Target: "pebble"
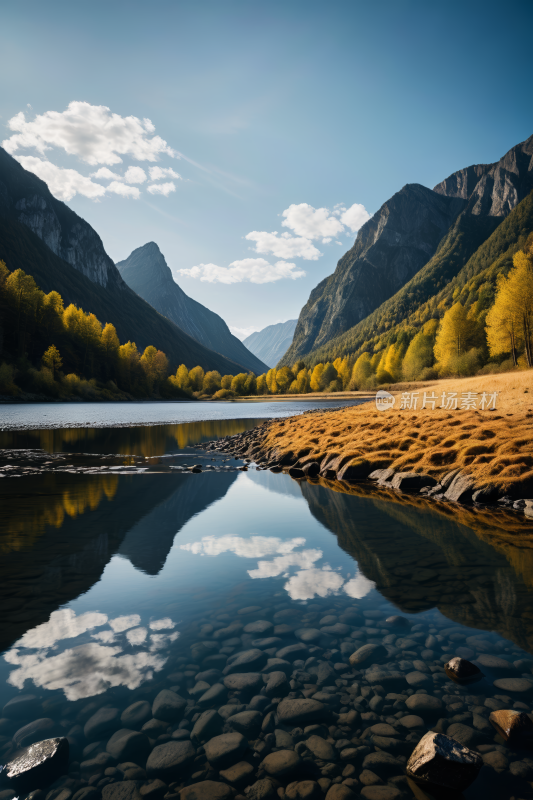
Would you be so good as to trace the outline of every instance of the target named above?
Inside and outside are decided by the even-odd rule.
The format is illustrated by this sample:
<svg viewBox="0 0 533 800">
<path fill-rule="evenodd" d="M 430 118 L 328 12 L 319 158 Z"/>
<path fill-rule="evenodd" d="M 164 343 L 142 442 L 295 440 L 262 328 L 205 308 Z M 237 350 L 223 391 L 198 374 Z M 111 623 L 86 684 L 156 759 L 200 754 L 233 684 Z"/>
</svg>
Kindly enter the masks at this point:
<svg viewBox="0 0 533 800">
<path fill-rule="evenodd" d="M 288 776 L 294 773 L 301 763 L 301 759 L 297 753 L 291 750 L 280 750 L 270 754 L 262 761 L 261 766 L 267 774 L 278 779 L 284 779 Z"/>
<path fill-rule="evenodd" d="M 502 678 L 494 681 L 494 685 L 497 689 L 514 694 L 529 694 L 533 688 L 533 682 L 523 678 Z"/>
<path fill-rule="evenodd" d="M 184 713 L 187 703 L 185 699 L 176 693 L 168 689 L 164 689 L 157 694 L 152 706 L 152 714 L 154 719 L 160 720 L 166 722 L 175 722 L 180 720 Z"/>
<path fill-rule="evenodd" d="M 295 699 L 285 698 L 279 704 L 277 708 L 277 714 L 281 722 L 288 725 L 308 725 L 314 722 L 319 722 L 326 717 L 326 707 L 322 702 L 312 699 Z"/>
<path fill-rule="evenodd" d="M 241 733 L 236 732 L 219 735 L 209 740 L 205 745 L 205 753 L 208 761 L 215 769 L 226 768 L 237 762 L 244 753 L 248 745 L 247 739 Z"/>
<path fill-rule="evenodd" d="M 196 754 L 196 750 L 191 741 L 170 741 L 156 746 L 151 752 L 146 764 L 146 772 L 150 778 L 158 778 L 168 783 L 179 778 L 182 772 L 194 758 Z"/>
<path fill-rule="evenodd" d="M 205 780 L 184 788 L 179 792 L 179 800 L 230 800 L 233 794 L 230 787 L 226 784 L 219 782 L 209 780 Z"/>
</svg>

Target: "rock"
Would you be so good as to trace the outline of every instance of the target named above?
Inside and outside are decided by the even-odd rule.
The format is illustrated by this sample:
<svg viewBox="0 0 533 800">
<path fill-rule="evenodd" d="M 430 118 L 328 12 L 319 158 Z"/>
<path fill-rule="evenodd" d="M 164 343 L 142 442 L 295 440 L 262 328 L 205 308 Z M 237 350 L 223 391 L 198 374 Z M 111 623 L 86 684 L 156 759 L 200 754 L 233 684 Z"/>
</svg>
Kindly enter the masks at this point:
<svg viewBox="0 0 533 800">
<path fill-rule="evenodd" d="M 449 725 L 446 732 L 449 737 L 466 747 L 474 747 L 478 742 L 480 738 L 480 734 L 471 727 L 462 723 L 456 722 Z"/>
<path fill-rule="evenodd" d="M 357 458 L 343 465 L 337 473 L 336 476 L 338 481 L 355 481 L 364 480 L 367 476 L 372 465 L 366 458 Z"/>
<path fill-rule="evenodd" d="M 140 793 L 143 800 L 162 800 L 168 788 L 164 782 L 158 779 L 156 779 L 144 784 L 140 789 Z"/>
<path fill-rule="evenodd" d="M 513 776 L 520 778 L 524 780 L 530 780 L 533 776 L 533 768 L 530 764 L 525 761 L 514 761 L 509 764 L 509 770 Z"/>
<path fill-rule="evenodd" d="M 48 718 L 41 718 L 30 723 L 17 730 L 13 737 L 13 743 L 17 748 L 26 747 L 38 741 L 48 738 L 53 738 L 55 732 L 56 725 L 52 719 Z"/>
<path fill-rule="evenodd" d="M 205 780 L 186 787 L 179 792 L 179 800 L 229 800 L 232 796 L 232 792 L 230 788 L 227 784 L 209 780 Z"/>
<path fill-rule="evenodd" d="M 169 741 L 155 747 L 148 758 L 146 765 L 146 771 L 149 778 L 158 778 L 168 783 L 177 780 L 180 776 L 185 768 L 192 762 L 196 755 L 196 751 L 190 739 L 183 741 Z"/>
<path fill-rule="evenodd" d="M 511 744 L 518 743 L 529 740 L 533 737 L 533 722 L 528 714 L 514 710 L 498 710 L 490 713 L 489 721 L 504 740 Z"/>
<path fill-rule="evenodd" d="M 322 637 L 322 633 L 319 629 L 313 628 L 300 628 L 295 631 L 295 636 L 303 642 L 306 643 L 311 643 L 317 641 Z"/>
<path fill-rule="evenodd" d="M 533 688 L 533 682 L 523 678 L 502 678 L 494 681 L 494 686 L 498 689 L 506 693 L 508 692 L 512 694 L 529 694 Z"/>
<path fill-rule="evenodd" d="M 266 654 L 258 648 L 254 648 L 249 650 L 240 652 L 228 658 L 227 665 L 223 671 L 223 675 L 230 675 L 236 673 L 246 673 L 259 670 L 266 665 L 268 659 Z"/>
<path fill-rule="evenodd" d="M 247 738 L 252 740 L 256 738 L 260 732 L 263 718 L 261 713 L 258 711 L 252 710 L 248 710 L 236 714 L 228 718 L 228 724 L 235 730 L 242 734 Z"/>
<path fill-rule="evenodd" d="M 406 674 L 405 678 L 407 682 L 413 689 L 426 688 L 433 686 L 433 682 L 431 678 L 425 673 L 416 670 Z"/>
<path fill-rule="evenodd" d="M 113 767 L 116 763 L 116 759 L 110 754 L 106 752 L 99 752 L 97 755 L 82 762 L 80 766 L 80 771 L 83 777 L 88 780 L 92 775 L 102 773 L 107 767 Z"/>
<path fill-rule="evenodd" d="M 494 673 L 500 674 L 501 677 L 517 675 L 517 670 L 511 662 L 497 656 L 485 653 L 481 653 L 476 660 L 478 664 Z"/>
<path fill-rule="evenodd" d="M 406 618 L 402 616 L 398 615 L 394 615 L 389 617 L 385 620 L 385 626 L 389 628 L 395 629 L 399 629 L 408 630 L 411 628 L 411 622 Z"/>
<path fill-rule="evenodd" d="M 138 729 L 152 717 L 151 705 L 146 701 L 139 701 L 134 703 L 124 710 L 121 716 L 120 721 L 124 728 L 130 729 Z"/>
<path fill-rule="evenodd" d="M 318 783 L 311 780 L 307 780 L 303 781 L 296 781 L 288 785 L 285 791 L 285 800 L 323 800 L 323 793 Z"/>
<path fill-rule="evenodd" d="M 213 738 L 205 744 L 205 754 L 209 763 L 216 769 L 223 769 L 228 767 L 240 760 L 248 746 L 247 740 L 242 734 L 236 732 L 219 735 Z"/>
<path fill-rule="evenodd" d="M 402 794 L 399 788 L 388 785 L 383 786 L 376 785 L 372 786 L 367 786 L 362 789 L 361 796 L 364 800 L 400 800 Z"/>
<path fill-rule="evenodd" d="M 425 727 L 424 720 L 420 716 L 412 715 L 407 715 L 399 719 L 399 724 L 408 729 L 415 729 L 421 727 Z"/>
<path fill-rule="evenodd" d="M 444 705 L 440 699 L 431 695 L 425 694 L 413 694 L 405 701 L 407 708 L 416 715 L 425 718 L 438 715 L 444 709 Z"/>
<path fill-rule="evenodd" d="M 265 620 L 258 620 L 247 624 L 244 628 L 244 633 L 251 634 L 265 634 L 273 630 L 274 626 L 272 622 Z"/>
<path fill-rule="evenodd" d="M 395 474 L 391 482 L 392 487 L 400 491 L 418 491 L 425 487 L 430 487 L 436 485 L 437 481 L 430 476 L 425 474 L 412 472 L 401 472 Z"/>
<path fill-rule="evenodd" d="M 307 748 L 313 755 L 317 759 L 328 762 L 333 762 L 337 761 L 338 753 L 331 744 L 321 737 L 317 735 L 312 735 L 304 741 Z"/>
<path fill-rule="evenodd" d="M 195 676 L 195 680 L 198 682 L 202 681 L 207 683 L 210 685 L 221 682 L 222 674 L 220 670 L 216 669 L 210 669 L 202 671 Z"/>
<path fill-rule="evenodd" d="M 297 753 L 291 750 L 280 750 L 267 755 L 262 762 L 261 766 L 267 774 L 277 779 L 284 779 L 295 771 L 301 764 L 301 759 Z"/>
<path fill-rule="evenodd" d="M 65 737 L 44 740 L 33 744 L 21 751 L 3 767 L 3 776 L 7 781 L 10 788 L 17 792 L 26 792 L 48 785 L 67 771 L 69 758 L 69 743 Z"/>
<path fill-rule="evenodd" d="M 496 499 L 498 495 L 498 489 L 494 484 L 489 484 L 475 491 L 474 491 L 472 495 L 472 499 L 474 503 L 483 504 L 488 504 L 493 503 Z"/>
<path fill-rule="evenodd" d="M 292 737 L 288 732 L 278 728 L 274 730 L 275 740 L 275 748 L 280 749 L 290 750 L 294 749 L 294 741 Z"/>
<path fill-rule="evenodd" d="M 228 697 L 228 693 L 226 687 L 222 684 L 218 683 L 213 685 L 206 691 L 202 695 L 197 701 L 199 706 L 204 708 L 216 705 L 221 705 L 225 703 Z"/>
<path fill-rule="evenodd" d="M 71 800 L 100 800 L 101 796 L 101 792 L 95 787 L 91 786 L 87 786 L 74 793 Z"/>
<path fill-rule="evenodd" d="M 319 701 L 311 699 L 299 699 L 285 698 L 279 704 L 277 708 L 277 714 L 280 721 L 284 724 L 291 726 L 303 726 L 322 721 L 325 717 L 327 712 L 326 706 Z"/>
<path fill-rule="evenodd" d="M 382 778 L 403 772 L 403 763 L 390 754 L 379 750 L 378 752 L 370 753 L 366 755 L 363 761 L 363 769 L 367 769 L 375 773 Z"/>
<path fill-rule="evenodd" d="M 216 736 L 222 734 L 223 724 L 223 719 L 216 710 L 209 710 L 202 713 L 196 721 L 190 735 L 192 741 L 202 745 L 209 740 Z"/>
<path fill-rule="evenodd" d="M 350 788 L 346 786 L 342 784 L 333 784 L 329 789 L 326 795 L 326 800 L 355 800 L 357 796 Z"/>
<path fill-rule="evenodd" d="M 491 767 L 498 772 L 504 772 L 508 767 L 508 759 L 499 751 L 492 751 L 482 755 L 483 761 L 485 765 Z"/>
<path fill-rule="evenodd" d="M 457 468 L 447 473 L 444 477 L 439 479 L 439 484 L 445 492 L 449 487 L 461 469 Z"/>
<path fill-rule="evenodd" d="M 103 800 L 141 800 L 141 796 L 139 790 L 138 782 L 133 780 L 128 780 L 124 781 L 120 781 L 108 784 L 102 788 L 102 796 Z"/>
<path fill-rule="evenodd" d="M 368 475 L 368 480 L 379 481 L 384 481 L 388 480 L 395 474 L 393 469 L 389 468 L 382 468 L 375 470 Z"/>
<path fill-rule="evenodd" d="M 278 796 L 271 780 L 267 778 L 262 778 L 247 789 L 247 795 L 246 793 L 247 800 L 275 800 Z"/>
<path fill-rule="evenodd" d="M 352 654 L 349 659 L 350 664 L 358 669 L 369 666 L 373 664 L 383 662 L 388 656 L 387 650 L 383 645 L 375 644 L 365 644 Z"/>
<path fill-rule="evenodd" d="M 238 691 L 247 692 L 251 694 L 260 691 L 264 684 L 262 674 L 255 672 L 245 672 L 243 673 L 238 673 L 226 676 L 223 681 L 225 687 L 231 691 Z"/>
<path fill-rule="evenodd" d="M 320 471 L 320 465 L 316 462 L 309 462 L 303 466 L 302 470 L 304 474 L 310 477 L 317 476 Z"/>
<path fill-rule="evenodd" d="M 291 467 L 288 472 L 291 477 L 297 479 L 301 479 L 305 478 L 306 474 L 303 470 L 297 467 Z"/>
<path fill-rule="evenodd" d="M 408 687 L 405 677 L 401 672 L 391 670 L 385 667 L 373 666 L 366 670 L 365 677 L 367 681 L 370 685 L 381 685 L 389 691 L 399 691 Z"/>
<path fill-rule="evenodd" d="M 221 770 L 220 773 L 221 778 L 226 782 L 238 786 L 243 786 L 250 782 L 255 771 L 252 765 L 245 761 L 241 761 L 226 770 Z"/>
<path fill-rule="evenodd" d="M 474 488 L 474 483 L 471 477 L 458 472 L 445 492 L 446 499 L 456 502 L 465 503 L 470 503 L 472 500 L 472 496 Z"/>
<path fill-rule="evenodd" d="M 308 656 L 309 650 L 307 646 L 302 643 L 287 646 L 277 651 L 276 656 L 279 659 L 286 660 L 292 663 L 293 662 L 298 659 L 306 658 Z"/>
<path fill-rule="evenodd" d="M 337 622 L 336 624 L 323 626 L 321 629 L 321 633 L 326 634 L 330 636 L 337 637 L 344 637 L 348 635 L 351 630 L 350 626 L 346 624 L 341 622 Z"/>
<path fill-rule="evenodd" d="M 457 683 L 466 683 L 478 680 L 482 677 L 482 673 L 476 665 L 467 660 L 457 656 L 446 663 L 444 667 L 447 676 Z"/>
<path fill-rule="evenodd" d="M 268 697 L 285 697 L 290 691 L 290 684 L 284 672 L 278 671 L 270 673 L 267 683 L 265 687 L 265 692 Z"/>
<path fill-rule="evenodd" d="M 41 702 L 36 696 L 31 694 L 25 695 L 21 694 L 11 699 L 3 708 L 2 716 L 7 719 L 20 720 L 35 718 L 41 713 Z"/>
<path fill-rule="evenodd" d="M 106 746 L 106 751 L 114 757 L 119 762 L 125 762 L 130 761 L 136 764 L 144 764 L 150 752 L 151 748 L 150 742 L 148 736 L 144 733 L 125 729 L 121 729 L 112 735 Z"/>
<path fill-rule="evenodd" d="M 446 735 L 437 733 L 428 732 L 420 741 L 413 752 L 407 764 L 407 772 L 414 780 L 438 785 L 459 791 L 466 789 L 475 779 L 483 765 L 483 761 L 480 754 L 465 747 Z"/>
<path fill-rule="evenodd" d="M 95 741 L 107 737 L 119 727 L 120 721 L 120 712 L 118 708 L 107 707 L 103 707 L 88 719 L 84 727 L 84 735 L 88 741 Z"/>
<path fill-rule="evenodd" d="M 156 719 L 170 723 L 180 721 L 187 706 L 186 700 L 176 693 L 166 689 L 159 692 L 154 701 L 152 707 L 152 716 Z"/>
</svg>

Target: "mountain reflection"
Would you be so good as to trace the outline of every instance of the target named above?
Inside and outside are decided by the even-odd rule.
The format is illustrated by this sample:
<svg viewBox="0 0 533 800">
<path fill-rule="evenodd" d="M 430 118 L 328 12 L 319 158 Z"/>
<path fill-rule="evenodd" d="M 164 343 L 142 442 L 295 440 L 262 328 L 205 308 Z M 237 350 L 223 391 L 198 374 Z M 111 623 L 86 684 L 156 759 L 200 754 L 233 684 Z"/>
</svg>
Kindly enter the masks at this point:
<svg viewBox="0 0 533 800">
<path fill-rule="evenodd" d="M 148 457 L 159 456 L 221 437 L 243 432 L 262 423 L 265 419 L 238 419 L 234 420 L 216 420 L 178 424 L 109 428 L 71 428 L 46 430 L 0 431 L 0 448 L 17 449 L 42 449 L 50 453 L 64 452 L 75 453 L 101 453 L 121 455 L 140 455 Z"/>
<path fill-rule="evenodd" d="M 435 505 L 416 496 L 410 498 L 381 494 L 363 486 L 347 488 L 333 482 L 321 481 L 316 483 L 301 483 L 301 490 L 314 517 L 336 535 L 340 546 L 356 560 L 363 574 L 375 583 L 378 591 L 405 613 L 418 613 L 434 607 L 450 619 L 469 627 L 496 631 L 533 654 L 533 526 L 520 517 L 488 510 Z"/>
</svg>

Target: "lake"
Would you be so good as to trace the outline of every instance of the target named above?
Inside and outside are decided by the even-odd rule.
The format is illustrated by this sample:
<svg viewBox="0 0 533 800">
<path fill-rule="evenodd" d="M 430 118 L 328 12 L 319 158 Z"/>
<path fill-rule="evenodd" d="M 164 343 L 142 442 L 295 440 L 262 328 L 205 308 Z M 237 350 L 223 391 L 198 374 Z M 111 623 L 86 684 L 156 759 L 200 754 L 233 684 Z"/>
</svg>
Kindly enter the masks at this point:
<svg viewBox="0 0 533 800">
<path fill-rule="evenodd" d="M 532 797 L 533 763 L 530 750 L 507 745 L 488 721 L 492 710 L 507 709 L 530 712 L 533 692 L 533 529 L 520 518 L 432 504 L 418 497 L 387 497 L 362 484 L 350 487 L 322 480 L 302 483 L 231 458 L 195 449 L 199 443 L 253 427 L 266 417 L 304 411 L 306 404 L 140 404 L 2 406 L 1 448 L 42 448 L 51 453 L 69 453 L 68 466 L 102 453 L 127 466 L 132 453 L 172 468 L 129 476 L 108 465 L 86 475 L 66 468 L 0 480 L 0 651 L 0 763 L 6 763 L 20 747 L 53 736 L 69 737 L 69 773 L 43 792 L 40 800 L 154 797 L 178 800 L 180 787 L 208 780 L 230 785 L 234 796 L 265 775 L 263 761 L 271 753 L 271 772 L 280 788 L 303 779 L 318 781 L 322 797 L 334 783 L 344 783 L 356 797 L 400 800 L 416 796 L 405 775 L 405 762 L 423 734 L 432 729 L 451 735 L 483 756 L 484 766 L 464 798 L 495 800 Z M 477 681 L 460 685 L 448 679 L 443 665 L 456 655 L 477 663 L 481 672 Z M 221 751 L 211 743 L 222 734 L 231 734 Z M 184 464 L 202 463 L 199 475 L 179 468 Z M 0 800 L 16 796 L 0 786 Z"/>
</svg>

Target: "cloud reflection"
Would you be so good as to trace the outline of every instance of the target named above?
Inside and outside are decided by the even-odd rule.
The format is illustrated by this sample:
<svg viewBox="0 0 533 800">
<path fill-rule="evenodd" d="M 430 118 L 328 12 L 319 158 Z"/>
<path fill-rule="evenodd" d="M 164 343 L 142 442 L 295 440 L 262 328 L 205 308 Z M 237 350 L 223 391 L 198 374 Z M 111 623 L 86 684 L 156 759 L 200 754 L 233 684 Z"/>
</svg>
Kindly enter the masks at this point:
<svg viewBox="0 0 533 800">
<path fill-rule="evenodd" d="M 322 568 L 315 568 L 303 570 L 298 572 L 290 578 L 284 586 L 292 600 L 309 600 L 316 596 L 325 597 L 333 593 L 337 593 L 344 583 L 344 578 L 326 565 Z"/>
<path fill-rule="evenodd" d="M 181 545 L 180 548 L 195 554 L 204 554 L 214 556 L 227 552 L 232 552 L 238 556 L 248 558 L 260 558 L 269 555 L 290 553 L 297 547 L 304 545 L 306 540 L 300 537 L 285 541 L 277 537 L 252 536 L 246 539 L 235 535 L 227 535 L 222 537 L 208 536 L 204 537 L 198 542 Z"/>
</svg>

